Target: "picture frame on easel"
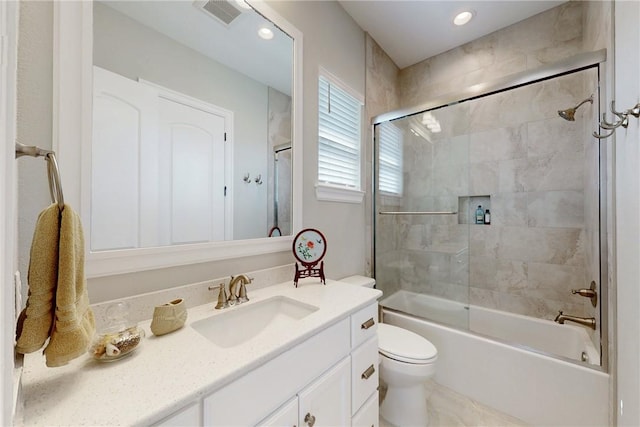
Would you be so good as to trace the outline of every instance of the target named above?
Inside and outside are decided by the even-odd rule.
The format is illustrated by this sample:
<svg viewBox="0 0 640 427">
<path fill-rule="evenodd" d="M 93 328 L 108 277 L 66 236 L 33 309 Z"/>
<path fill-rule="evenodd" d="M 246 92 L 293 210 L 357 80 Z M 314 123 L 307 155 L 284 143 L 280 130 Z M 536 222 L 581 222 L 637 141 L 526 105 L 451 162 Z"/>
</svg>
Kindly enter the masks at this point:
<svg viewBox="0 0 640 427">
<path fill-rule="evenodd" d="M 298 262 L 295 263 L 295 271 L 294 284 L 297 288 L 299 279 L 310 277 L 319 277 L 322 283 L 326 285 L 326 281 L 324 271 L 324 261 L 322 260 L 326 253 L 327 248 L 325 236 L 319 230 L 308 228 L 300 231 L 294 238 L 292 248 L 294 256 Z M 297 264 L 301 263 L 301 267 Z"/>
</svg>

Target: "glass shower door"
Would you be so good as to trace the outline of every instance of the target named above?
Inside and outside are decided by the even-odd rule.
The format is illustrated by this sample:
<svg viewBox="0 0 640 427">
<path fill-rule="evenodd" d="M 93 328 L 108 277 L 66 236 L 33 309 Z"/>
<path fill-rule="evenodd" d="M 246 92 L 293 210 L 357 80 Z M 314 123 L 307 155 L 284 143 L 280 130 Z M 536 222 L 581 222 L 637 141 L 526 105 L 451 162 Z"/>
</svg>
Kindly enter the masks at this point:
<svg viewBox="0 0 640 427">
<path fill-rule="evenodd" d="M 468 105 L 458 104 L 378 124 L 375 128 L 376 175 L 375 180 L 375 275 L 378 288 L 383 290 L 385 297 L 384 306 L 396 310 L 461 328 L 468 328 L 469 276 L 469 221 L 475 221 L 476 204 L 485 203 L 469 196 L 469 166 Z"/>
</svg>

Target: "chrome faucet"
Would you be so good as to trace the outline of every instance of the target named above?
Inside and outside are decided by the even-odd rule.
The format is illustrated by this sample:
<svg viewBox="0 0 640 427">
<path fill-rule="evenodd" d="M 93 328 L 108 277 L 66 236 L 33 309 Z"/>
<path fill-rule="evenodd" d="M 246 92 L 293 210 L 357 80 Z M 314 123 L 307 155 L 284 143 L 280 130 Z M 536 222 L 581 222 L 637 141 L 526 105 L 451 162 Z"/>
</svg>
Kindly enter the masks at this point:
<svg viewBox="0 0 640 427">
<path fill-rule="evenodd" d="M 561 310 L 559 313 L 554 320 L 554 321 L 558 323 L 563 324 L 567 321 L 569 321 L 577 323 L 595 330 L 596 328 L 596 321 L 594 317 L 588 318 L 569 315 L 565 315 Z"/>
<path fill-rule="evenodd" d="M 249 301 L 246 291 L 246 285 L 252 282 L 253 278 L 251 278 L 244 274 L 241 274 L 237 276 L 232 276 L 229 285 L 229 301 L 228 299 L 230 305 L 239 304 Z M 240 287 L 237 295 L 236 293 L 236 287 L 238 282 L 240 282 Z"/>
</svg>

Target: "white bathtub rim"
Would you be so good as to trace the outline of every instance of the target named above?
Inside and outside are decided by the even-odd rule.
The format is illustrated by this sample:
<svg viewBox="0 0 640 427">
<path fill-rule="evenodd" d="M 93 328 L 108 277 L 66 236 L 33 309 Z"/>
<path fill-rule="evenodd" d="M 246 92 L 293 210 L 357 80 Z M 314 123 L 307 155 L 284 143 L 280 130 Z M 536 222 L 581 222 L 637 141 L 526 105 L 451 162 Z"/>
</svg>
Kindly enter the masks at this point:
<svg viewBox="0 0 640 427">
<path fill-rule="evenodd" d="M 595 372 L 606 376 L 608 373 L 604 370 L 602 366 L 579 361 L 566 357 L 548 353 L 517 343 L 506 341 L 475 332 L 470 332 L 419 316 L 405 313 L 399 310 L 386 307 L 381 305 L 383 314 L 382 322 L 384 323 L 384 318 L 385 310 L 406 319 L 418 319 L 425 322 L 437 325 L 447 331 L 460 334 L 472 338 L 476 338 L 482 341 L 495 344 L 501 347 L 515 350 L 522 353 L 529 354 L 534 354 L 535 356 L 553 360 L 568 366 L 579 369 L 585 369 L 591 372 Z"/>
</svg>

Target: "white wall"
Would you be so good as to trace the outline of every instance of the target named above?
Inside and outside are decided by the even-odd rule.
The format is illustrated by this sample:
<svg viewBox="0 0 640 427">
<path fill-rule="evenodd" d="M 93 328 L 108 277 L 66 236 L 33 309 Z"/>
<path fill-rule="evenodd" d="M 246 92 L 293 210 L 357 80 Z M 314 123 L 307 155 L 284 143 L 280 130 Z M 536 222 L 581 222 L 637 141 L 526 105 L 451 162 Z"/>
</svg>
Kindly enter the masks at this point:
<svg viewBox="0 0 640 427">
<path fill-rule="evenodd" d="M 640 305 L 640 205 L 640 120 L 631 117 L 628 129 L 619 128 L 616 132 L 615 143 L 616 175 L 615 179 L 616 193 L 615 199 L 616 213 L 617 297 L 617 402 L 616 407 L 618 426 L 640 426 L 640 319 L 638 312 Z M 618 111 L 630 108 L 640 101 L 640 53 L 638 49 L 640 42 L 640 2 L 615 1 L 615 82 L 614 97 Z M 613 120 L 608 113 L 609 120 Z"/>
<path fill-rule="evenodd" d="M 366 236 L 365 219 L 365 210 L 370 208 L 364 204 L 352 204 L 318 201 L 315 194 L 315 186 L 317 178 L 318 144 L 318 75 L 320 66 L 332 73 L 350 87 L 364 96 L 365 90 L 365 36 L 363 31 L 342 8 L 336 1 L 269 1 L 270 5 L 279 13 L 304 33 L 304 89 L 303 138 L 304 148 L 303 227 L 317 228 L 322 231 L 327 240 L 327 254 L 325 258 L 325 270 L 328 278 L 339 278 L 354 274 L 362 274 L 365 270 L 365 256 L 369 255 L 370 249 L 365 247 Z M 363 176 L 363 189 L 367 177 Z M 365 145 L 371 141 L 362 139 Z M 368 122 L 363 124 L 366 128 Z"/>
<path fill-rule="evenodd" d="M 14 363 L 13 359 L 14 325 L 15 313 L 13 300 L 13 273 L 17 268 L 15 248 L 16 244 L 16 216 L 15 187 L 17 180 L 14 157 L 16 77 L 16 64 L 17 8 L 15 3 L 4 2 L 0 4 L 0 42 L 3 47 L 3 54 L 0 58 L 0 172 L 0 213 L 0 249 L 0 321 L 2 325 L 0 332 L 0 357 L 2 361 L 0 372 L 0 425 L 11 425 L 14 405 L 14 392 L 17 388 L 13 380 Z"/>
</svg>

